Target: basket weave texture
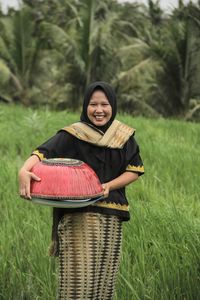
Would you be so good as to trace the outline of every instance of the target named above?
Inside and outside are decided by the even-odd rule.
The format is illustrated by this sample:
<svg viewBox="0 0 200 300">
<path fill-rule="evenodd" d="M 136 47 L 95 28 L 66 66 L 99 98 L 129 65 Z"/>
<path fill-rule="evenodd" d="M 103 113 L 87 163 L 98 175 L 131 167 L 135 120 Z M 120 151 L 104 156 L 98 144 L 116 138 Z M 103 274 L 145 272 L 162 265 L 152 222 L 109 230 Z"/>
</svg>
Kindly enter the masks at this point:
<svg viewBox="0 0 200 300">
<path fill-rule="evenodd" d="M 41 181 L 31 181 L 31 196 L 36 198 L 51 199 L 55 199 L 59 200 L 68 199 L 78 200 L 83 199 L 92 199 L 103 195 L 103 189 L 98 177 L 92 168 L 82 161 L 70 159 L 46 159 L 38 163 L 33 167 L 31 171 L 41 178 Z"/>
</svg>

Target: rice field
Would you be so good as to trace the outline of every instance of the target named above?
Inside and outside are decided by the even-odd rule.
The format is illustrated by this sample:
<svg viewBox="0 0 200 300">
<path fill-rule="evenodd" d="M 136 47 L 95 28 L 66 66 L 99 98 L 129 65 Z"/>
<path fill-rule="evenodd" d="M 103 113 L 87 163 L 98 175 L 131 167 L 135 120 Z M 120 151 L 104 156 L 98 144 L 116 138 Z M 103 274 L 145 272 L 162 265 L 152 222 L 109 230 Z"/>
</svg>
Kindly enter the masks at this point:
<svg viewBox="0 0 200 300">
<path fill-rule="evenodd" d="M 176 120 L 134 118 L 130 116 L 120 115 L 118 119 L 136 128 L 136 138 L 139 144 L 146 171 L 145 175 L 126 189 L 130 205 L 131 215 L 131 221 L 124 224 L 123 244 L 121 265 L 116 288 L 115 300 L 200 300 L 200 185 L 199 181 L 200 173 L 200 125 Z M 18 106 L 0 104 L 0 218 L 1 222 L 0 231 L 0 300 L 51 300 L 56 299 L 57 278 L 57 259 L 48 257 L 48 246 L 50 242 L 51 228 L 51 208 L 35 205 L 28 201 L 22 200 L 18 195 L 17 173 L 21 165 L 35 147 L 51 136 L 62 127 L 78 120 L 78 115 L 66 111 L 62 112 L 51 112 L 46 109 L 40 111 Z"/>
</svg>

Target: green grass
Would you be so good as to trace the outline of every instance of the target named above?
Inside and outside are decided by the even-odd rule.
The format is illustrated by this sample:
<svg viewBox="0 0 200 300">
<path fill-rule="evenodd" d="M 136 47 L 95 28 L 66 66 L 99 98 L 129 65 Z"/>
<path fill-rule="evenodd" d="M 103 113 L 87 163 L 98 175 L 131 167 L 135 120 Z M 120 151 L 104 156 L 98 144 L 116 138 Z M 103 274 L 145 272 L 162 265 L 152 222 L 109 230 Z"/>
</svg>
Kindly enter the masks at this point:
<svg viewBox="0 0 200 300">
<path fill-rule="evenodd" d="M 145 175 L 136 182 L 128 187 L 127 192 L 131 209 L 131 221 L 124 224 L 123 248 L 121 265 L 116 290 L 115 300 L 140 300 L 144 299 L 163 300 L 179 299 L 184 300 L 200 299 L 200 205 L 199 201 L 200 191 L 199 177 L 200 173 L 200 125 L 171 120 L 135 118 L 120 115 L 119 119 L 136 128 L 136 138 L 140 147 L 145 166 Z M 56 299 L 57 269 L 56 259 L 48 257 L 47 253 L 51 232 L 51 209 L 47 207 L 37 206 L 19 198 L 18 193 L 17 173 L 21 165 L 35 147 L 51 136 L 60 128 L 77 120 L 79 115 L 66 112 L 37 111 L 17 106 L 8 106 L 0 104 L 0 111 L 0 202 L 0 300 L 31 300 L 35 299 L 46 300 Z"/>
</svg>

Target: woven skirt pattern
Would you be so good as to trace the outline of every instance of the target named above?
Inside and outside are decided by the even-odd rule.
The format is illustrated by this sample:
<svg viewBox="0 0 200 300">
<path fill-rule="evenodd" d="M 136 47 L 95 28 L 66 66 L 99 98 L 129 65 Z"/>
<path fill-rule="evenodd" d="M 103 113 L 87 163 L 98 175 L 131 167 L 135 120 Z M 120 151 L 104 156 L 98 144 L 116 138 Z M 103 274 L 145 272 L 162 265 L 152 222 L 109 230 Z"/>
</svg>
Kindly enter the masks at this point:
<svg viewBox="0 0 200 300">
<path fill-rule="evenodd" d="M 97 213 L 76 213 L 72 214 L 67 214 L 63 217 L 58 226 L 59 244 L 59 300 L 112 300 L 117 272 L 119 268 L 120 254 L 122 235 L 122 221 L 116 216 L 99 214 Z"/>
</svg>

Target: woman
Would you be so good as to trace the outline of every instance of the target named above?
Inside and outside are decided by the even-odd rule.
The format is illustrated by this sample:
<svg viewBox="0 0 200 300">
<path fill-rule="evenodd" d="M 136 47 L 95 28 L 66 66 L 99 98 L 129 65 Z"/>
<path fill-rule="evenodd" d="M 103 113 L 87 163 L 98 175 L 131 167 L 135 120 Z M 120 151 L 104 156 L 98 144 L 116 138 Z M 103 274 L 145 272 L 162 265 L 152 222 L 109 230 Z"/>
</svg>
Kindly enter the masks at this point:
<svg viewBox="0 0 200 300">
<path fill-rule="evenodd" d="M 116 96 L 111 86 L 104 82 L 95 82 L 88 87 L 85 94 L 80 122 L 75 123 L 62 129 L 55 135 L 36 149 L 24 164 L 19 173 L 20 189 L 20 196 L 30 200 L 30 180 L 41 180 L 30 171 L 35 164 L 45 158 L 65 157 L 82 160 L 93 168 L 102 183 L 105 198 L 92 205 L 82 208 L 54 208 L 53 213 L 52 245 L 49 254 L 59 256 L 59 299 L 77 299 L 84 300 L 94 299 L 99 300 L 112 299 L 116 276 L 119 266 L 122 230 L 122 222 L 130 219 L 128 203 L 125 194 L 125 186 L 136 180 L 144 171 L 143 164 L 139 152 L 139 148 L 133 136 L 135 130 L 115 119 L 117 109 Z"/>
</svg>

